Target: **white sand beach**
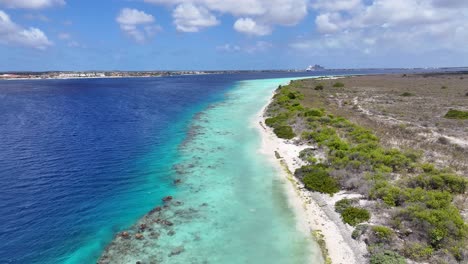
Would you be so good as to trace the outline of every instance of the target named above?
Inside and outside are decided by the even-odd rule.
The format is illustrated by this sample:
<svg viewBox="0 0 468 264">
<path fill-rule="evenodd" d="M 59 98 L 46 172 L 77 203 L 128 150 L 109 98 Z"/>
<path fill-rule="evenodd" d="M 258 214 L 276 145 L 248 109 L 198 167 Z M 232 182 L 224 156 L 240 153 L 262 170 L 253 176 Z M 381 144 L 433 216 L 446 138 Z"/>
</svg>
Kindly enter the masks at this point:
<svg viewBox="0 0 468 264">
<path fill-rule="evenodd" d="M 266 108 L 271 101 L 265 107 L 257 115 L 254 121 L 261 134 L 262 142 L 260 153 L 268 156 L 271 161 L 278 169 L 281 176 L 287 179 L 288 184 L 285 184 L 285 190 L 288 196 L 289 202 L 297 217 L 297 224 L 300 231 L 312 234 L 312 232 L 321 232 L 328 251 L 328 260 L 335 264 L 340 264 L 365 263 L 364 255 L 368 252 L 365 244 L 352 239 L 352 227 L 343 223 L 339 214 L 334 211 L 334 206 L 335 202 L 346 197 L 348 198 L 354 195 L 341 192 L 332 197 L 328 195 L 312 192 L 304 188 L 304 185 L 293 176 L 294 171 L 298 168 L 305 164 L 298 157 L 300 151 L 311 146 L 294 144 L 292 140 L 284 140 L 276 137 L 271 128 L 267 127 L 264 122 L 264 113 Z M 280 158 L 276 157 L 278 153 Z"/>
</svg>

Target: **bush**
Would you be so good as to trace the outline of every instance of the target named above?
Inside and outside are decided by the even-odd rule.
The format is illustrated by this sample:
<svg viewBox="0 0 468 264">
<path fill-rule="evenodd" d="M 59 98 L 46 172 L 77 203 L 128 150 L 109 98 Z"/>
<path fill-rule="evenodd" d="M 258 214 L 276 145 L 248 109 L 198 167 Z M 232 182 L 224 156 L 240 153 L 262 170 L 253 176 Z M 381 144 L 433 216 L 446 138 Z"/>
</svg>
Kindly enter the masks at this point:
<svg viewBox="0 0 468 264">
<path fill-rule="evenodd" d="M 316 85 L 314 89 L 317 90 L 323 90 L 324 89 L 324 85 L 323 84 L 320 84 Z"/>
<path fill-rule="evenodd" d="M 317 117 L 321 117 L 325 114 L 324 113 L 322 110 L 318 109 L 310 109 L 306 111 L 305 114 L 306 117 L 314 116 Z"/>
<path fill-rule="evenodd" d="M 349 224 L 353 226 L 355 226 L 360 223 L 368 221 L 370 218 L 370 214 L 366 209 L 355 207 L 348 207 L 343 211 L 341 215 L 344 222 Z"/>
<path fill-rule="evenodd" d="M 407 257 L 414 260 L 421 261 L 428 259 L 433 253 L 434 251 L 435 250 L 426 244 L 419 243 L 415 242 L 416 243 L 406 243 L 403 249 L 403 254 Z"/>
<path fill-rule="evenodd" d="M 336 88 L 341 88 L 345 86 L 344 84 L 340 82 L 337 82 L 332 86 Z"/>
<path fill-rule="evenodd" d="M 274 133 L 278 136 L 277 137 L 285 139 L 291 139 L 295 137 L 296 136 L 294 132 L 293 131 L 292 127 L 288 126 L 281 126 L 274 129 Z"/>
<path fill-rule="evenodd" d="M 468 111 L 464 111 L 452 109 L 450 109 L 444 117 L 450 119 L 468 119 Z"/>
<path fill-rule="evenodd" d="M 468 184 L 468 180 L 463 177 L 454 174 L 444 173 L 439 173 L 432 171 L 432 173 L 423 174 L 412 178 L 409 181 L 408 185 L 413 188 L 420 187 L 426 190 L 434 190 L 447 191 L 451 193 L 459 194 L 463 194 L 466 192 Z"/>
<path fill-rule="evenodd" d="M 345 199 L 340 200 L 335 203 L 335 211 L 341 214 L 344 210 L 352 206 L 356 203 L 355 202 L 354 200 L 343 198 Z"/>
<path fill-rule="evenodd" d="M 289 114 L 287 113 L 282 113 L 276 116 L 265 119 L 265 124 L 270 127 L 274 127 L 273 128 L 283 125 L 286 125 L 286 123 L 289 117 Z"/>
<path fill-rule="evenodd" d="M 299 158 L 304 161 L 310 162 L 315 160 L 316 162 L 315 156 L 316 154 L 315 149 L 311 148 L 307 148 L 303 150 L 299 153 Z"/>
<path fill-rule="evenodd" d="M 302 180 L 306 188 L 317 192 L 326 193 L 331 195 L 339 191 L 339 187 L 337 182 L 334 178 L 330 177 L 326 169 L 319 166 L 309 166 L 304 169 L 302 169 L 304 174 Z"/>
<path fill-rule="evenodd" d="M 376 237 L 381 241 L 386 241 L 390 240 L 393 235 L 393 230 L 387 227 L 383 226 L 373 226 L 372 229 L 373 232 Z"/>
<path fill-rule="evenodd" d="M 410 96 L 414 96 L 414 94 L 409 92 L 405 92 L 403 93 L 399 96 L 409 97 Z"/>
<path fill-rule="evenodd" d="M 434 248 L 444 247 L 449 248 L 451 243 L 456 243 L 456 242 L 466 240 L 468 232 L 468 227 L 460 214 L 459 210 L 450 204 L 443 208 L 432 209 L 420 204 L 415 203 L 414 205 L 409 206 L 401 212 L 404 219 L 407 219 L 413 223 L 413 229 L 420 228 L 425 232 L 428 239 L 428 243 Z"/>
<path fill-rule="evenodd" d="M 407 264 L 406 259 L 397 253 L 392 251 L 386 250 L 383 252 L 375 254 L 370 257 L 370 264 Z"/>
</svg>

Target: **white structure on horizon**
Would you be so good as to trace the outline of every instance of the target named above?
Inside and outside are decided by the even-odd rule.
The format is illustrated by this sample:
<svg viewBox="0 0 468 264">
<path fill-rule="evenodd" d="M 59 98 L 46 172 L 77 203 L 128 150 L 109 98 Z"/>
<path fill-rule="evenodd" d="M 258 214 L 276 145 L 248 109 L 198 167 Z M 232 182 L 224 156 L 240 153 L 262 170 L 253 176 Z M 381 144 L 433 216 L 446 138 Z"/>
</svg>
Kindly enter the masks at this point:
<svg viewBox="0 0 468 264">
<path fill-rule="evenodd" d="M 314 66 L 310 65 L 306 68 L 306 71 L 313 71 L 324 70 L 325 68 L 317 64 L 313 65 Z"/>
<path fill-rule="evenodd" d="M 56 77 L 61 78 L 98 78 L 105 77 L 105 74 L 100 72 L 87 72 L 83 73 L 77 72 L 73 72 L 71 73 L 61 73 Z"/>
</svg>

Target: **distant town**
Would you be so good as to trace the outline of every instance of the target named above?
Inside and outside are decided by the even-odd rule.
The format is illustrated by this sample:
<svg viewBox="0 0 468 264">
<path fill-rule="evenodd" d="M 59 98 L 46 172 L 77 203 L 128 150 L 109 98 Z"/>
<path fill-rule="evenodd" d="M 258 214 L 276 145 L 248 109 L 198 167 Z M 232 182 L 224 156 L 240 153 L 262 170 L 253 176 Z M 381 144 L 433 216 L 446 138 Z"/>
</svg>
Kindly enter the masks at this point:
<svg viewBox="0 0 468 264">
<path fill-rule="evenodd" d="M 11 71 L 7 72 L 0 72 L 0 80 L 17 80 L 40 79 L 70 79 L 103 78 L 133 78 L 156 77 L 161 77 L 187 75 L 218 74 L 252 73 L 269 72 L 309 72 L 332 71 L 352 71 L 357 69 L 327 69 L 320 65 L 316 64 L 308 66 L 304 69 L 267 70 L 230 70 L 208 71 L 195 71 L 191 70 L 185 71 L 56 71 L 34 72 Z M 386 69 L 389 70 L 419 70 L 427 71 L 440 70 L 444 71 L 467 70 L 468 68 L 464 67 L 455 67 L 453 68 L 416 68 L 406 69 L 400 68 Z M 383 70 L 381 69 L 372 69 L 359 69 L 362 70 Z"/>
<path fill-rule="evenodd" d="M 213 74 L 226 74 L 252 72 L 300 72 L 305 70 L 264 70 L 256 71 L 231 70 L 227 71 L 75 71 L 58 71 L 36 72 L 0 72 L 0 80 L 7 80 L 38 79 L 68 79 L 91 78 L 124 78 L 147 77 L 164 77 L 171 76 L 190 75 Z"/>
</svg>

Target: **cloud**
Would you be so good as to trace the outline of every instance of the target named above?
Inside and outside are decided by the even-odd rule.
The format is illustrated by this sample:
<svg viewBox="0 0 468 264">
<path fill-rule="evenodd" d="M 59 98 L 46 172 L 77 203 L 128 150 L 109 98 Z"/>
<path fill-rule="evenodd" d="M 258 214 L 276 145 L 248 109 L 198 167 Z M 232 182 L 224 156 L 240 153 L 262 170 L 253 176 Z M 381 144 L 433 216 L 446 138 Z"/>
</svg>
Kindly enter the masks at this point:
<svg viewBox="0 0 468 264">
<path fill-rule="evenodd" d="M 218 24 L 218 20 L 216 16 L 227 14 L 232 16 L 237 19 L 234 28 L 240 32 L 252 35 L 266 35 L 271 33 L 274 26 L 278 25 L 285 26 L 294 26 L 307 16 L 308 6 L 309 0 L 144 0 L 145 2 L 154 4 L 170 6 L 176 10 L 183 6 L 189 6 L 198 10 L 204 10 L 202 16 L 204 21 L 208 21 L 209 26 L 213 26 Z M 174 16 L 175 24 L 179 29 L 178 17 Z"/>
<path fill-rule="evenodd" d="M 229 43 L 219 46 L 216 47 L 216 50 L 224 52 L 232 53 L 235 52 L 243 52 L 251 54 L 267 51 L 269 49 L 273 47 L 273 46 L 270 42 L 262 41 L 258 41 L 253 44 L 254 45 L 251 44 L 242 46 L 242 47 L 238 45 L 230 44 Z"/>
<path fill-rule="evenodd" d="M 220 23 L 215 16 L 211 14 L 209 10 L 203 7 L 198 7 L 190 3 L 184 3 L 177 6 L 173 12 L 174 23 L 178 31 L 185 32 L 198 32 L 202 28 L 214 26 Z"/>
<path fill-rule="evenodd" d="M 232 53 L 233 52 L 237 52 L 241 51 L 241 47 L 237 45 L 230 44 L 226 43 L 228 44 L 221 45 L 216 47 L 216 50 L 226 52 Z"/>
<path fill-rule="evenodd" d="M 319 0 L 310 5 L 318 12 L 315 21 L 316 28 L 319 34 L 312 39 L 295 41 L 290 46 L 294 48 L 304 49 L 306 47 L 325 49 L 354 49 L 361 51 L 367 50 L 367 53 L 379 52 L 383 53 L 393 51 L 416 53 L 430 52 L 438 50 L 447 50 L 463 52 L 468 52 L 468 46 L 464 43 L 468 42 L 468 1 L 460 0 L 375 0 L 368 1 L 360 0 Z"/>
<path fill-rule="evenodd" d="M 39 9 L 51 7 L 56 6 L 61 6 L 66 4 L 64 0 L 0 0 L 0 5 L 2 5 L 8 8 L 12 8 L 33 9 Z"/>
<path fill-rule="evenodd" d="M 261 25 L 256 22 L 250 18 L 240 18 L 235 22 L 234 26 L 233 26 L 236 31 L 250 35 L 254 35 L 261 36 L 267 35 L 271 33 L 271 28 L 265 25 Z"/>
<path fill-rule="evenodd" d="M 340 30 L 340 26 L 335 22 L 331 21 L 336 21 L 340 19 L 339 14 L 335 13 L 324 13 L 319 15 L 318 15 L 315 20 L 316 25 L 319 32 L 324 33 L 332 33 L 336 32 Z"/>
<path fill-rule="evenodd" d="M 313 8 L 318 9 L 330 11 L 340 11 L 353 10 L 362 4 L 361 0 L 317 0 L 312 4 Z"/>
<path fill-rule="evenodd" d="M 25 47 L 33 48 L 43 50 L 53 45 L 53 44 L 41 30 L 33 27 L 25 28 L 13 22 L 10 18 L 8 14 L 1 10 L 0 11 L 0 43 L 10 45 L 19 45 Z"/>
<path fill-rule="evenodd" d="M 160 26 L 154 24 L 155 20 L 153 16 L 137 9 L 123 8 L 120 12 L 116 19 L 122 31 L 134 40 L 139 43 L 144 43 L 150 38 L 154 36 L 156 32 L 160 30 Z"/>
</svg>

